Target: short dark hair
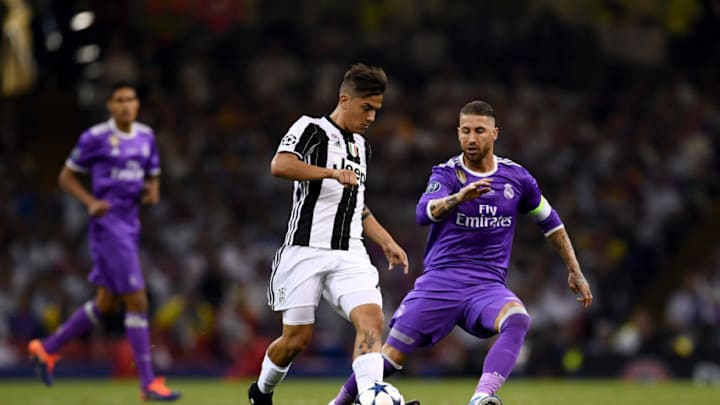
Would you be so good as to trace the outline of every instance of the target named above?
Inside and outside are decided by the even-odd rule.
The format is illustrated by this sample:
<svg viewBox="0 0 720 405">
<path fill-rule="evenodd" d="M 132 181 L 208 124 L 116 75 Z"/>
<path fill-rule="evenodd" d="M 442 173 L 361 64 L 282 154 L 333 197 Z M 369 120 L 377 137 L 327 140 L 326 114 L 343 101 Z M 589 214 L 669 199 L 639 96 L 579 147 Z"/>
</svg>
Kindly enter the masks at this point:
<svg viewBox="0 0 720 405">
<path fill-rule="evenodd" d="M 112 84 L 108 93 L 107 98 L 109 100 L 113 97 L 116 92 L 117 91 L 121 89 L 128 88 L 134 90 L 137 94 L 137 86 L 134 84 L 128 81 L 117 81 Z"/>
<path fill-rule="evenodd" d="M 373 66 L 368 66 L 362 63 L 358 63 L 353 65 L 346 71 L 340 88 L 340 92 L 347 92 L 354 96 L 365 97 L 384 94 L 388 83 L 387 75 L 382 68 Z"/>
<path fill-rule="evenodd" d="M 489 103 L 481 100 L 474 100 L 469 102 L 462 107 L 460 111 L 460 115 L 478 115 L 492 117 L 494 120 L 496 117 L 494 109 Z"/>
</svg>

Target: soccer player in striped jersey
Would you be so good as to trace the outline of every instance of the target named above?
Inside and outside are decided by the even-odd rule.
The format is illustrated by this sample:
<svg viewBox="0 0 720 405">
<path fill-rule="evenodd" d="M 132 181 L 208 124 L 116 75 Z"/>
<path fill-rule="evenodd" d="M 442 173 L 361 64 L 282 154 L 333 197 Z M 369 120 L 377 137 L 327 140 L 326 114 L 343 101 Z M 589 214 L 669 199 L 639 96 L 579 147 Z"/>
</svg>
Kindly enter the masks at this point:
<svg viewBox="0 0 720 405">
<path fill-rule="evenodd" d="M 502 404 L 495 393 L 510 375 L 530 325 L 530 318 L 522 302 L 505 284 L 516 220 L 519 212 L 533 219 L 564 262 L 569 272 L 568 283 L 571 290 L 579 295 L 577 299 L 585 308 L 589 307 L 593 299 L 589 285 L 582 272 L 569 237 L 558 214 L 542 194 L 534 177 L 524 168 L 514 161 L 494 155 L 494 147 L 499 131 L 495 124 L 495 112 L 491 105 L 482 101 L 471 101 L 460 110 L 457 134 L 462 153 L 433 168 L 426 190 L 417 204 L 416 213 L 418 224 L 430 226 L 424 261 L 424 272 L 416 281 L 414 287 L 405 297 L 390 321 L 391 330 L 383 349 L 386 376 L 400 370 L 410 354 L 417 348 L 433 346 L 458 326 L 474 336 L 485 338 L 500 334 L 486 356 L 481 377 L 468 404 L 473 405 Z M 337 405 L 350 404 L 358 392 L 351 376 L 331 404 Z"/>
<path fill-rule="evenodd" d="M 58 352 L 65 343 L 89 330 L 123 301 L 125 305 L 125 328 L 140 379 L 141 400 L 171 401 L 179 398 L 181 394 L 166 387 L 163 378 L 154 376 L 151 356 L 147 314 L 148 304 L 143 275 L 140 267 L 138 247 L 140 227 L 138 212 L 140 204 L 158 204 L 160 161 L 153 130 L 136 121 L 140 105 L 134 85 L 122 82 L 113 86 L 106 104 L 112 119 L 89 128 L 81 135 L 59 176 L 59 185 L 84 204 L 89 214 L 89 243 L 94 264 L 88 280 L 98 287 L 96 297 L 74 312 L 72 316 L 51 335 L 43 339 L 31 340 L 28 348 L 39 376 L 46 385 L 52 385 L 53 370 L 59 358 Z M 88 174 L 92 180 L 92 191 L 87 190 L 79 178 L 79 174 Z"/>
<path fill-rule="evenodd" d="M 356 331 L 352 366 L 357 384 L 362 390 L 383 379 L 383 360 L 380 353 L 384 320 L 377 268 L 372 265 L 363 243 L 363 235 L 381 246 L 388 260 L 390 270 L 395 266 L 402 266 L 407 275 L 408 262 L 406 253 L 372 214 L 364 199 L 367 176 L 367 167 L 371 154 L 370 146 L 362 135 L 375 120 L 377 112 L 382 106 L 387 80 L 385 72 L 380 68 L 356 64 L 347 71 L 340 86 L 337 106 L 329 115 L 317 118 L 301 116 L 283 137 L 271 164 L 272 175 L 293 180 L 293 203 L 285 239 L 275 255 L 268 290 L 268 301 L 273 310 L 282 312 L 282 335 L 268 346 L 257 382 L 250 385 L 248 396 L 252 405 L 272 404 L 273 391 L 286 375 L 293 359 L 306 348 L 310 341 L 315 320 L 315 310 L 322 296 L 343 316 L 354 324 Z"/>
</svg>

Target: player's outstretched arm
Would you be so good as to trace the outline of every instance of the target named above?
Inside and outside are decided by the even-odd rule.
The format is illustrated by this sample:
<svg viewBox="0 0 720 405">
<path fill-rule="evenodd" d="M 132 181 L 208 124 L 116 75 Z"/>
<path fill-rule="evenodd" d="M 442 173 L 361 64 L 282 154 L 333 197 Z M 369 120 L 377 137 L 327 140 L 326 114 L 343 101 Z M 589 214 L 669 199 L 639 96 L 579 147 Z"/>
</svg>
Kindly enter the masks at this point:
<svg viewBox="0 0 720 405">
<path fill-rule="evenodd" d="M 488 178 L 485 178 L 469 184 L 458 191 L 458 192 L 439 199 L 430 200 L 429 205 L 429 209 L 430 213 L 434 219 L 439 220 L 444 218 L 452 212 L 460 203 L 474 199 L 490 191 L 490 184 L 492 180 Z"/>
<path fill-rule="evenodd" d="M 565 263 L 569 271 L 568 280 L 569 286 L 574 293 L 579 294 L 578 301 L 586 308 L 591 305 L 593 298 L 589 284 L 582 272 L 574 250 L 568 234 L 564 228 L 559 228 L 548 236 L 548 238 Z"/>
<path fill-rule="evenodd" d="M 348 186 L 354 186 L 358 184 L 357 177 L 351 170 L 341 170 L 322 167 L 309 164 L 302 161 L 295 154 L 287 152 L 279 152 L 273 158 L 271 162 L 271 174 L 274 176 L 294 180 L 320 180 L 328 178 L 334 179 L 343 185 Z"/>
<path fill-rule="evenodd" d="M 74 171 L 66 166 L 61 171 L 58 179 L 59 185 L 62 189 L 68 192 L 84 204 L 87 208 L 89 215 L 94 216 L 103 216 L 111 207 L 110 203 L 106 201 L 97 199 L 89 192 L 78 178 Z"/>
<path fill-rule="evenodd" d="M 409 269 L 408 258 L 406 253 L 395 241 L 389 233 L 377 220 L 372 214 L 368 207 L 364 206 L 362 213 L 362 221 L 364 234 L 376 243 L 382 248 L 385 255 L 388 260 L 388 269 L 391 270 L 396 266 L 402 266 L 404 274 L 408 274 Z"/>
</svg>

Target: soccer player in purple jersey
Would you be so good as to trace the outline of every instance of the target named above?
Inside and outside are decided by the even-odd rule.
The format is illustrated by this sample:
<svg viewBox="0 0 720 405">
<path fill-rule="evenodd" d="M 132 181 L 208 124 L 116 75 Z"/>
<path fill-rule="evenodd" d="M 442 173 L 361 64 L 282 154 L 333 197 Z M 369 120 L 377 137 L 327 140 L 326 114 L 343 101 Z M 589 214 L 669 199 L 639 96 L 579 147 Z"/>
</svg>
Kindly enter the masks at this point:
<svg viewBox="0 0 720 405">
<path fill-rule="evenodd" d="M 456 325 L 475 336 L 485 338 L 498 334 L 498 339 L 487 354 L 479 382 L 468 405 L 502 404 L 494 394 L 510 375 L 530 325 L 530 318 L 522 302 L 505 284 L 517 214 L 526 214 L 534 220 L 563 260 L 569 271 L 568 282 L 570 289 L 580 296 L 576 299 L 586 308 L 591 305 L 593 298 L 589 285 L 582 272 L 569 237 L 558 214 L 543 196 L 534 177 L 519 164 L 494 154 L 494 145 L 499 131 L 495 124 L 495 112 L 491 105 L 482 101 L 472 101 L 462 108 L 459 115 L 458 138 L 463 153 L 433 168 L 426 190 L 417 204 L 416 213 L 418 224 L 430 226 L 424 262 L 424 271 L 396 311 L 390 323 L 391 330 L 383 349 L 386 377 L 401 369 L 407 358 L 416 348 L 433 346 L 450 333 Z M 331 404 L 351 404 L 358 391 L 351 376 Z"/>
<path fill-rule="evenodd" d="M 67 341 L 84 333 L 100 322 L 104 314 L 111 312 L 121 301 L 126 305 L 125 330 L 132 349 L 140 379 L 141 399 L 149 401 L 171 401 L 179 398 L 181 394 L 166 387 L 163 377 L 154 376 L 151 358 L 147 316 L 148 302 L 138 254 L 140 223 L 138 217 L 139 204 L 156 204 L 159 200 L 159 185 L 160 163 L 153 130 L 145 125 L 135 121 L 140 106 L 135 87 L 128 83 L 117 83 L 112 89 L 106 105 L 112 119 L 96 125 L 83 132 L 59 176 L 60 187 L 70 193 L 86 206 L 89 216 L 89 236 L 93 267 L 87 279 L 98 287 L 96 297 L 76 310 L 69 319 L 47 338 L 31 340 L 28 348 L 39 376 L 46 385 L 52 385 L 53 370 L 60 357 L 57 353 Z M 81 182 L 77 173 L 88 174 L 92 180 L 92 193 Z"/>
</svg>

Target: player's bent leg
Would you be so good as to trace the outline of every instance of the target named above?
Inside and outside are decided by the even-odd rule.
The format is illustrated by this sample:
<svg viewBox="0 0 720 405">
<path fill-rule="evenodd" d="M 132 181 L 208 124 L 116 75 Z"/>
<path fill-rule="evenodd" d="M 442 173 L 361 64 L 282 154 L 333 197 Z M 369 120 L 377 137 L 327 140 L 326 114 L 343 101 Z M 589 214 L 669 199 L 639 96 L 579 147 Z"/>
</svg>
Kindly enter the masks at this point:
<svg viewBox="0 0 720 405">
<path fill-rule="evenodd" d="M 499 332 L 499 337 L 486 356 L 483 368 L 483 372 L 470 403 L 473 405 L 478 404 L 500 404 L 499 400 L 494 395 L 509 376 L 520 352 L 526 334 L 530 326 L 530 318 L 523 306 L 519 303 L 511 302 L 506 305 L 497 316 L 496 322 Z"/>
<path fill-rule="evenodd" d="M 98 294 L 95 300 L 89 301 L 75 311 L 67 321 L 50 336 L 42 340 L 36 339 L 32 340 L 28 345 L 28 351 L 35 368 L 36 373 L 43 383 L 49 386 L 53 384 L 53 374 L 56 363 L 59 361 L 60 357 L 57 353 L 64 344 L 70 340 L 82 334 L 101 323 L 102 315 L 102 311 L 99 304 L 105 296 L 105 292 L 110 293 L 103 288 L 98 290 Z"/>
<path fill-rule="evenodd" d="M 289 370 L 293 359 L 307 347 L 311 340 L 315 320 L 314 316 L 315 310 L 314 306 L 301 307 L 288 309 L 283 312 L 283 330 L 282 335 L 270 344 L 263 360 L 259 377 L 257 382 L 251 384 L 248 390 L 248 397 L 251 405 L 272 405 L 272 396 L 275 389 L 282 381 Z"/>
</svg>

